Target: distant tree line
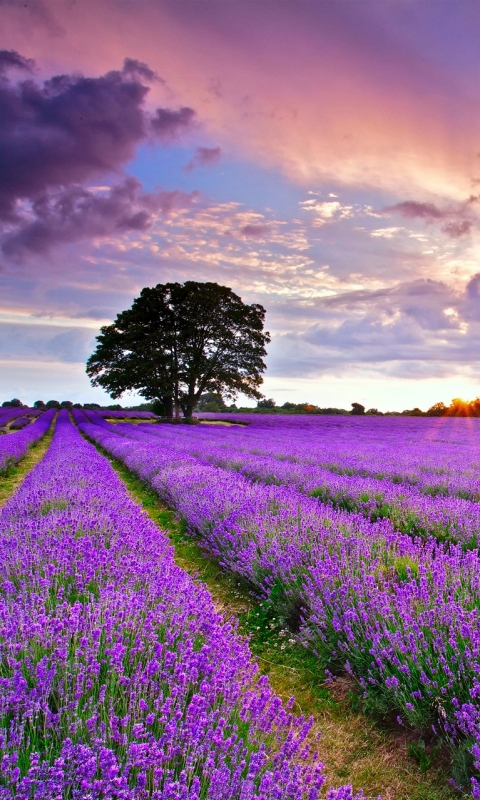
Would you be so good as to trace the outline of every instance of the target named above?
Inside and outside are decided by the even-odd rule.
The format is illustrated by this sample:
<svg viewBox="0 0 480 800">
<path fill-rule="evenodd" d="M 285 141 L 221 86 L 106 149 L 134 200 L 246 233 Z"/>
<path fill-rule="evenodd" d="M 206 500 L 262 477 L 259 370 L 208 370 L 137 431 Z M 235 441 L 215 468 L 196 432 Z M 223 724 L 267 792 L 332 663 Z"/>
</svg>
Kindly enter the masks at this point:
<svg viewBox="0 0 480 800">
<path fill-rule="evenodd" d="M 448 407 L 442 402 L 434 404 L 426 412 L 417 407 L 400 411 L 381 412 L 375 408 L 366 409 L 362 404 L 355 402 L 351 403 L 351 410 L 332 407 L 323 408 L 311 403 L 300 403 L 286 402 L 279 407 L 273 398 L 259 400 L 256 407 L 238 407 L 235 403 L 227 404 L 220 393 L 208 392 L 201 395 L 194 410 L 198 413 L 206 412 L 215 413 L 252 413 L 275 414 L 348 415 L 392 416 L 463 417 L 480 417 L 480 397 L 470 401 L 465 401 L 459 398 L 453 399 Z M 33 407 L 40 410 L 55 408 L 98 410 L 157 411 L 155 401 L 142 403 L 135 405 L 123 406 L 119 404 L 101 405 L 97 403 L 74 403 L 68 400 L 59 401 L 55 400 L 38 400 L 33 403 Z M 17 398 L 2 403 L 0 407 L 24 408 L 29 406 Z"/>
<path fill-rule="evenodd" d="M 209 393 L 202 395 L 195 409 L 196 412 L 226 413 L 230 412 L 274 414 L 348 415 L 390 416 L 433 417 L 480 417 L 480 398 L 470 401 L 464 401 L 458 398 L 452 400 L 448 407 L 442 402 L 434 404 L 426 412 L 417 407 L 400 411 L 382 412 L 375 408 L 367 408 L 358 402 L 351 403 L 352 408 L 349 410 L 341 408 L 329 407 L 324 408 L 311 403 L 300 403 L 286 402 L 279 407 L 273 398 L 259 400 L 255 408 L 247 407 L 238 408 L 235 404 L 227 406 L 220 394 Z"/>
<path fill-rule="evenodd" d="M 97 403 L 74 403 L 68 400 L 59 401 L 57 400 L 50 400 L 46 402 L 42 400 L 36 400 L 31 407 L 41 410 L 46 410 L 54 408 L 60 409 L 63 408 L 69 409 L 73 408 L 77 409 L 98 410 L 116 410 L 139 411 L 152 411 L 153 403 L 143 403 L 136 405 L 128 406 L 124 407 L 119 404 L 101 405 Z M 15 408 L 26 408 L 30 407 L 17 398 L 8 401 L 4 401 L 0 406 L 6 408 L 10 407 Z"/>
</svg>

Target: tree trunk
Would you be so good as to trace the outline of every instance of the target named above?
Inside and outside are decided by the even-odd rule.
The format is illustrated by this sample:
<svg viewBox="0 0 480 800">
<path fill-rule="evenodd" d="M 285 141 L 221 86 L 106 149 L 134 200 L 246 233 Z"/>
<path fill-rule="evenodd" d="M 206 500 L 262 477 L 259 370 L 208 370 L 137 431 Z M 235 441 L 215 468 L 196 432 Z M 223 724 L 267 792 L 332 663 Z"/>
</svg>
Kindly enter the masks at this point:
<svg viewBox="0 0 480 800">
<path fill-rule="evenodd" d="M 172 396 L 164 396 L 163 395 L 162 400 L 164 407 L 164 412 L 166 417 L 173 418 L 173 400 Z"/>
<path fill-rule="evenodd" d="M 193 414 L 194 407 L 194 403 L 189 402 L 189 400 L 186 400 L 184 404 L 184 414 L 185 418 L 190 419 L 192 418 Z"/>
</svg>

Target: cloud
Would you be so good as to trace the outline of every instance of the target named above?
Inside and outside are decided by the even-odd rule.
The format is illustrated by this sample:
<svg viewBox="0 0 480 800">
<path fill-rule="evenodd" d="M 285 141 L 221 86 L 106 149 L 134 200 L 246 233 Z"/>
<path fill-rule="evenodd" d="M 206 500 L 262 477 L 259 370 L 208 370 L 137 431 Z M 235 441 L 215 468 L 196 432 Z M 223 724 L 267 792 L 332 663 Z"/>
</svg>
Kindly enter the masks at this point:
<svg viewBox="0 0 480 800">
<path fill-rule="evenodd" d="M 468 220 L 452 220 L 454 221 L 446 222 L 442 227 L 442 231 L 452 238 L 460 238 L 460 237 L 470 233 L 473 225 L 472 221 Z"/>
<path fill-rule="evenodd" d="M 192 128 L 196 115 L 194 110 L 189 107 L 183 107 L 177 111 L 165 108 L 158 108 L 155 114 L 151 120 L 151 127 L 154 133 L 159 139 L 165 143 L 170 142 L 180 134 Z"/>
<path fill-rule="evenodd" d="M 0 359 L 13 360 L 34 358 L 40 361 L 58 361 L 64 363 L 79 363 L 84 362 L 92 350 L 94 345 L 95 330 L 78 327 L 67 328 L 62 330 L 48 324 L 32 326 L 0 322 Z"/>
<path fill-rule="evenodd" d="M 33 72 L 35 64 L 33 60 L 25 58 L 15 51 L 0 50 L 0 75 L 3 75 L 8 69 L 17 69 L 29 72 Z"/>
<path fill-rule="evenodd" d="M 202 147 L 198 147 L 193 158 L 184 169 L 185 172 L 190 172 L 197 167 L 213 166 L 219 162 L 221 158 L 221 148 L 219 147 L 212 148 Z"/>
<path fill-rule="evenodd" d="M 418 218 L 430 221 L 437 219 L 443 219 L 445 215 L 444 212 L 440 211 L 433 203 L 425 203 L 414 201 L 405 201 L 386 208 L 385 212 L 396 212 L 408 219 L 416 219 Z"/>
<path fill-rule="evenodd" d="M 314 301 L 315 322 L 301 329 L 292 330 L 274 338 L 270 348 L 269 367 L 275 375 L 291 375 L 311 377 L 327 374 L 343 374 L 364 366 L 384 376 L 393 375 L 413 378 L 442 376 L 472 363 L 476 353 L 480 318 L 480 272 L 460 292 L 438 280 L 419 280 L 372 292 L 360 290 Z"/>
<path fill-rule="evenodd" d="M 54 246 L 73 242 L 88 238 L 103 237 L 117 233 L 145 231 L 151 226 L 152 214 L 169 214 L 174 208 L 191 206 L 198 193 L 187 194 L 178 190 L 143 193 L 139 181 L 133 178 L 126 178 L 122 183 L 111 188 L 105 193 L 90 191 L 76 185 L 52 194 L 45 193 L 32 204 L 31 211 L 32 220 L 25 218 L 18 229 L 4 237 L 0 247 L 4 255 L 18 261 L 28 253 L 46 256 Z"/>
<path fill-rule="evenodd" d="M 144 63 L 131 59 L 126 59 L 122 70 L 114 70 L 96 78 L 88 78 L 81 75 L 57 75 L 41 84 L 29 79 L 14 83 L 4 78 L 0 83 L 0 218 L 10 222 L 17 220 L 19 200 L 35 201 L 47 191 L 85 182 L 99 176 L 118 172 L 122 165 L 133 158 L 137 145 L 152 134 L 163 141 L 171 140 L 192 125 L 195 113 L 190 107 L 177 110 L 158 108 L 152 118 L 142 108 L 149 88 L 144 82 L 156 80 L 155 73 Z M 4 70 L 13 67 L 32 70 L 34 63 L 13 51 L 1 51 L 0 62 Z"/>
<path fill-rule="evenodd" d="M 433 223 L 443 221 L 441 228 L 442 232 L 454 239 L 458 239 L 469 234 L 474 224 L 474 220 L 471 214 L 470 207 L 479 199 L 474 196 L 470 196 L 467 201 L 454 207 L 443 209 L 439 209 L 435 204 L 415 201 L 409 201 L 401 202 L 385 208 L 383 213 L 398 213 L 405 218 L 410 220 L 419 219 L 423 220 L 429 225 Z"/>
<path fill-rule="evenodd" d="M 28 252 L 45 255 L 55 246 L 87 238 L 145 230 L 150 226 L 152 213 L 169 213 L 174 207 L 189 205 L 195 197 L 178 191 L 143 193 L 140 184 L 134 178 L 126 178 L 103 195 L 83 187 L 85 181 L 120 172 L 122 165 L 133 157 L 137 145 L 151 135 L 166 143 L 193 125 L 195 111 L 186 107 L 177 110 L 158 108 L 153 117 L 143 109 L 144 101 L 149 89 L 145 82 L 162 82 L 144 62 L 126 58 L 122 70 L 112 71 L 98 78 L 86 78 L 80 75 L 58 75 L 40 84 L 30 79 L 14 83 L 5 78 L 0 79 L 0 218 L 5 225 L 0 247 L 4 255 L 18 261 Z M 35 63 L 14 51 L 0 51 L 0 76 L 14 68 L 32 72 Z"/>
<path fill-rule="evenodd" d="M 247 238 L 263 238 L 270 230 L 270 226 L 267 224 L 248 224 L 240 228 L 240 232 Z"/>
</svg>

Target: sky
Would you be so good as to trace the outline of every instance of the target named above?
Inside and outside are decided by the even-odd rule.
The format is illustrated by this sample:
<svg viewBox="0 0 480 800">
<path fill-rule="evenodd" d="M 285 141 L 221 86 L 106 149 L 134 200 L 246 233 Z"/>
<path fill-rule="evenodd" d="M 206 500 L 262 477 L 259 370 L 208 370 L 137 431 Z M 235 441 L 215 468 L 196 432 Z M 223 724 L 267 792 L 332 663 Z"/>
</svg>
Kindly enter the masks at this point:
<svg viewBox="0 0 480 800">
<path fill-rule="evenodd" d="M 143 287 L 171 281 L 214 281 L 231 287 L 247 303 L 262 303 L 271 336 L 263 392 L 279 404 L 289 401 L 348 408 L 352 402 L 391 411 L 480 395 L 480 4 L 469 0 L 243 0 L 0 0 L 0 400 L 18 397 L 25 402 L 52 399 L 108 403 L 108 395 L 90 386 L 84 367 L 100 328 L 129 306 Z M 136 397 L 125 395 L 120 401 L 127 406 Z"/>
</svg>

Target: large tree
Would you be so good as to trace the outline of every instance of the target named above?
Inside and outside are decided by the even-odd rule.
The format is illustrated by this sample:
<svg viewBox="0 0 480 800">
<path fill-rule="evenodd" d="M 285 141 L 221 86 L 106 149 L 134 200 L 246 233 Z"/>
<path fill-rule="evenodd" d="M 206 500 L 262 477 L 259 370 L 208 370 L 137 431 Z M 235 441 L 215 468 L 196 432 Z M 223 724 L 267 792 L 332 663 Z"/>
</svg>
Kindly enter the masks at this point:
<svg viewBox="0 0 480 800">
<path fill-rule="evenodd" d="M 87 371 L 93 386 L 101 386 L 115 399 L 126 391 L 135 390 L 148 400 L 161 401 L 166 416 L 173 416 L 173 407 L 181 405 L 185 416 L 189 417 L 203 392 L 216 392 L 234 400 L 239 392 L 256 399 L 262 398 L 259 388 L 263 381 L 261 374 L 265 369 L 265 346 L 270 340 L 269 332 L 264 332 L 265 309 L 259 304 L 246 305 L 230 288 L 213 283 L 188 281 L 183 284 L 169 283 L 143 289 L 131 308 L 119 314 L 112 325 L 102 327 L 96 350 L 87 362 Z"/>
</svg>

